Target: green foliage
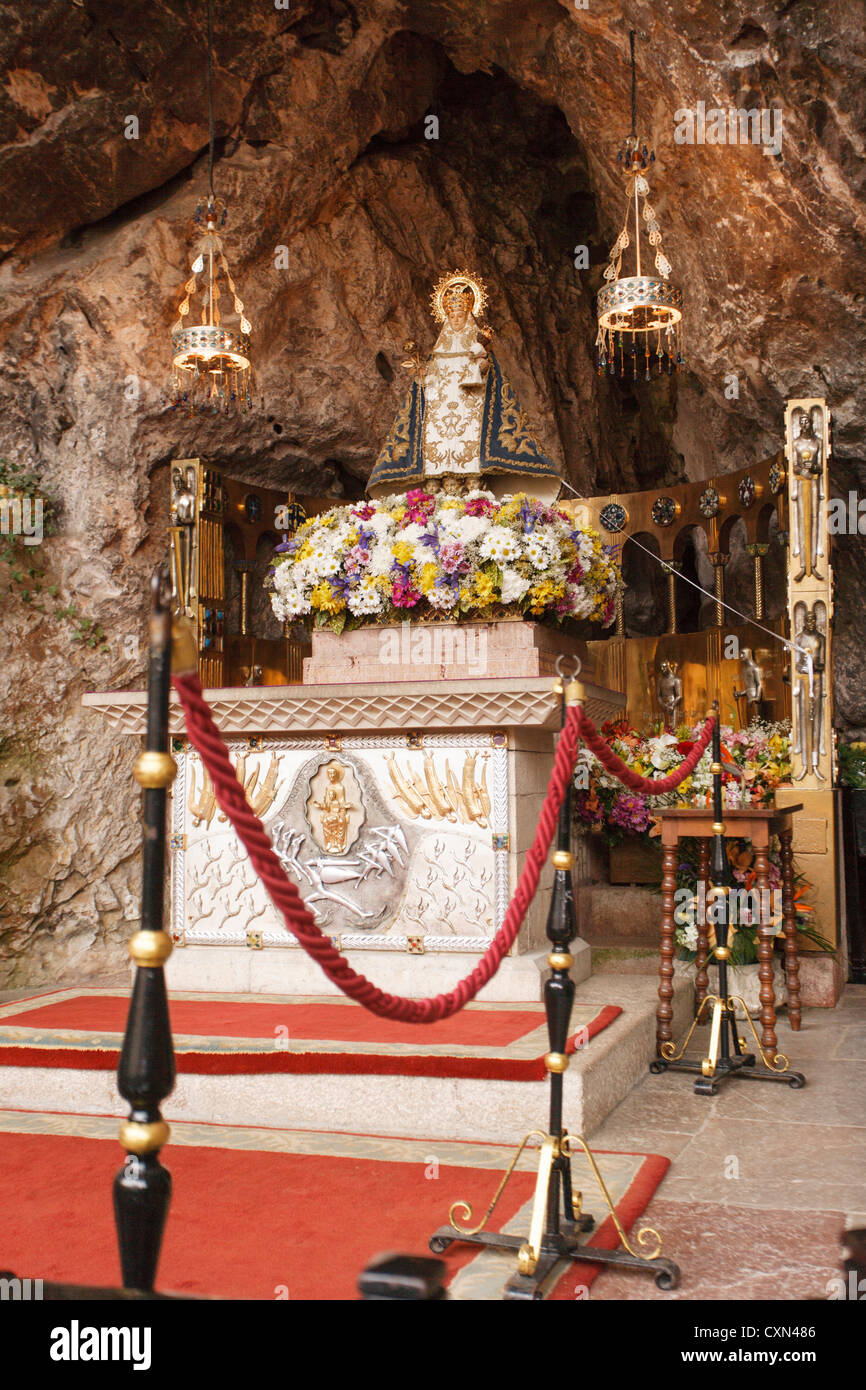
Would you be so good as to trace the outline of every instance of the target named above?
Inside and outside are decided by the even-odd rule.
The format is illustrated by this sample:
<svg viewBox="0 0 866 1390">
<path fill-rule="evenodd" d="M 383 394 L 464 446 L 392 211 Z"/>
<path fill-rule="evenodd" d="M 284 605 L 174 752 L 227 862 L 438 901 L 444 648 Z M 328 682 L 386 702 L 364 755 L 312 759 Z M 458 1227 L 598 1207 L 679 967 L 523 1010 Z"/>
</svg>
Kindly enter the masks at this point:
<svg viewBox="0 0 866 1390">
<path fill-rule="evenodd" d="M 56 606 L 51 611 L 43 605 L 46 599 L 57 600 L 60 586 L 46 583 L 45 571 L 34 555 L 35 547 L 24 545 L 24 538 L 11 531 L 0 533 L 0 565 L 8 565 L 9 575 L 8 592 L 15 595 L 33 611 L 70 627 L 70 641 L 99 651 L 101 655 L 108 651 L 106 635 L 100 624 L 88 617 L 80 615 L 73 604 Z M 0 459 L 0 496 L 42 501 L 42 538 L 55 534 L 57 527 L 57 510 L 51 499 L 42 491 L 38 478 L 18 462 Z"/>
<path fill-rule="evenodd" d="M 846 744 L 840 743 L 837 750 L 840 783 L 845 786 L 857 789 L 866 789 L 866 742 L 857 741 Z"/>
</svg>

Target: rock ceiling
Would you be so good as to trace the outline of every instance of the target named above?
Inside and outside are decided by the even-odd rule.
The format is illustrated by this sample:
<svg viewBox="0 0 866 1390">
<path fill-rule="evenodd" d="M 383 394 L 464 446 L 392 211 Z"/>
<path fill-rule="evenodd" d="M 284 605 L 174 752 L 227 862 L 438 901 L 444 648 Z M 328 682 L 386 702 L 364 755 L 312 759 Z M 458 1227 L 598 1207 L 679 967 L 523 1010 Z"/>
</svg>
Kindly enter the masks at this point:
<svg viewBox="0 0 866 1390">
<path fill-rule="evenodd" d="M 786 396 L 825 395 L 834 409 L 837 487 L 856 486 L 865 454 L 858 408 L 864 393 L 864 169 L 866 24 L 859 0 L 776 4 L 730 0 L 589 1 L 547 0 L 295 0 L 286 8 L 215 1 L 218 189 L 230 203 L 225 245 L 252 322 L 259 410 L 241 421 L 190 421 L 167 410 L 169 332 L 189 263 L 190 218 L 208 177 L 203 1 L 49 0 L 0 5 L 0 384 L 0 456 L 28 464 L 58 504 L 59 535 L 49 548 L 53 580 L 111 633 L 107 654 L 72 651 L 62 626 L 6 602 L 8 731 L 1 854 L 16 868 L 13 912 L 16 949 L 35 951 L 31 931 L 59 926 L 72 954 L 134 912 L 136 824 L 126 768 L 77 711 L 81 689 L 138 681 L 144 579 L 163 547 L 169 459 L 209 455 L 249 478 L 310 492 L 358 492 L 397 407 L 404 339 L 433 340 L 426 297 L 441 269 L 468 263 L 488 278 L 498 350 L 544 442 L 576 488 L 597 493 L 725 472 L 778 450 Z M 657 151 L 651 191 L 686 308 L 686 373 L 635 389 L 594 375 L 594 295 L 624 207 L 615 153 L 628 127 L 628 28 L 638 33 L 640 123 Z M 674 143 L 675 111 L 696 106 L 781 109 L 784 141 L 778 158 L 752 146 Z M 589 269 L 575 269 L 575 246 L 589 247 Z M 856 699 L 843 717 L 866 724 Z M 439 119 L 438 139 L 426 139 L 431 113 Z M 839 642 L 860 651 L 855 628 Z M 740 396 L 724 394 L 733 373 Z"/>
</svg>

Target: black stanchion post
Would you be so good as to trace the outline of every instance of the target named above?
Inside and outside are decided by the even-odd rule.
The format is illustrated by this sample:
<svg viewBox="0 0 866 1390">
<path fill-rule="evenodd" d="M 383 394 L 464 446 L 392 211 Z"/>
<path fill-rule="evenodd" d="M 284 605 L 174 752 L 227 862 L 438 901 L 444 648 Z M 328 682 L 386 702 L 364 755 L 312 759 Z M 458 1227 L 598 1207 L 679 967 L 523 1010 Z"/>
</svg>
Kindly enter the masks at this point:
<svg viewBox="0 0 866 1390">
<path fill-rule="evenodd" d="M 168 715 L 172 633 L 168 576 L 161 570 L 153 577 L 149 640 L 147 726 L 146 746 L 135 763 L 134 775 L 143 790 L 143 862 L 141 930 L 131 939 L 129 951 L 137 969 L 118 1071 L 118 1090 L 131 1107 L 129 1117 L 120 1127 L 120 1140 L 128 1155 L 114 1182 L 114 1207 L 124 1287 L 147 1291 L 153 1288 L 171 1192 L 171 1177 L 159 1160 L 159 1152 L 169 1138 L 169 1127 L 161 1116 L 160 1105 L 175 1084 L 175 1067 L 163 966 L 171 952 L 171 939 L 163 927 L 166 850 L 166 795 L 177 770 L 168 750 Z"/>
<path fill-rule="evenodd" d="M 661 1241 L 656 1232 L 649 1229 L 638 1231 L 637 1245 L 655 1244 L 653 1255 L 643 1256 L 631 1246 L 592 1153 L 582 1136 L 566 1133 L 563 1124 L 563 1077 L 569 1065 L 568 1034 L 576 987 L 570 973 L 574 960 L 569 948 L 577 933 L 572 876 L 574 860 L 571 850 L 571 778 L 560 809 L 555 850 L 552 857 L 554 880 L 546 932 L 551 948 L 547 961 L 551 972 L 543 988 L 550 1051 L 544 1057 L 549 1080 L 549 1132 L 533 1131 L 523 1138 L 481 1223 L 473 1227 L 458 1224 L 457 1211 L 471 1221 L 473 1208 L 463 1201 L 452 1204 L 448 1224 L 439 1228 L 430 1239 L 430 1249 L 439 1254 L 457 1241 L 514 1251 L 517 1256 L 517 1272 L 506 1282 L 505 1300 L 542 1300 L 547 1281 L 564 1261 L 584 1262 L 652 1272 L 659 1287 L 672 1290 L 679 1282 L 679 1269 L 672 1261 L 660 1257 Z M 541 1145 L 528 1237 L 484 1230 L 522 1153 L 533 1139 Z M 583 1244 L 581 1236 L 595 1227 L 594 1217 L 581 1211 L 582 1196 L 572 1191 L 571 1157 L 579 1150 L 584 1154 L 619 1235 L 622 1248 L 600 1249 Z M 567 704 L 581 704 L 585 693 L 579 681 L 580 661 L 567 685 L 560 658 L 557 663 L 564 724 Z"/>
</svg>

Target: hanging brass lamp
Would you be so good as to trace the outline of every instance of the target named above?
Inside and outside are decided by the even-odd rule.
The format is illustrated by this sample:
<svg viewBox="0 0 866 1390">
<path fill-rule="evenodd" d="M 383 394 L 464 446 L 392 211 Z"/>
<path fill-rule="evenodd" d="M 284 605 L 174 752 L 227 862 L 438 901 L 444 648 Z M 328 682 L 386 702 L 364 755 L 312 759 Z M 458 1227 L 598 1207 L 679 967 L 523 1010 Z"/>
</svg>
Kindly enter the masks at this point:
<svg viewBox="0 0 866 1390">
<path fill-rule="evenodd" d="M 209 127 L 209 194 L 197 204 L 194 220 L 196 240 L 190 278 L 186 281 L 177 320 L 172 329 L 173 405 L 191 413 L 244 413 L 252 408 L 250 347 L 251 326 L 229 269 L 220 233 L 227 216 L 225 200 L 215 195 L 213 182 L 214 154 L 213 55 L 212 0 L 207 0 L 208 56 L 207 76 Z M 232 309 L 224 316 L 221 305 L 224 290 L 231 299 Z"/>
<path fill-rule="evenodd" d="M 600 375 L 609 374 L 637 380 L 639 372 L 650 381 L 654 364 L 658 373 L 677 371 L 684 365 L 681 348 L 682 291 L 670 283 L 671 265 L 661 248 L 661 234 L 655 210 L 649 201 L 648 167 L 655 161 L 655 154 L 637 134 L 634 31 L 630 31 L 631 69 L 631 130 L 618 156 L 627 184 L 626 210 L 622 229 L 612 248 L 604 276 L 605 284 L 597 296 L 597 368 Z M 634 274 L 623 275 L 623 256 L 633 242 L 634 248 Z M 646 274 L 646 262 L 654 251 L 653 274 Z M 645 242 L 642 255 L 641 236 Z"/>
</svg>

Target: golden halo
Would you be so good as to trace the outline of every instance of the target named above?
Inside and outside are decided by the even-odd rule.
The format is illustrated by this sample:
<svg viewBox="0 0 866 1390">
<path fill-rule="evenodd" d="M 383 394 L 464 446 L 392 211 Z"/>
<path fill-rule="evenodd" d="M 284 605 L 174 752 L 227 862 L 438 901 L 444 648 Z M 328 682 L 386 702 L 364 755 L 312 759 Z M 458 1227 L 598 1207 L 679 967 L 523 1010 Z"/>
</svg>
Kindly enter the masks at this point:
<svg viewBox="0 0 866 1390">
<path fill-rule="evenodd" d="M 437 322 L 445 322 L 444 300 L 445 292 L 453 285 L 465 284 L 472 291 L 473 297 L 472 314 L 478 320 L 483 314 L 488 301 L 488 293 L 484 281 L 478 276 L 466 270 L 456 270 L 440 277 L 431 296 L 431 311 Z"/>
</svg>

